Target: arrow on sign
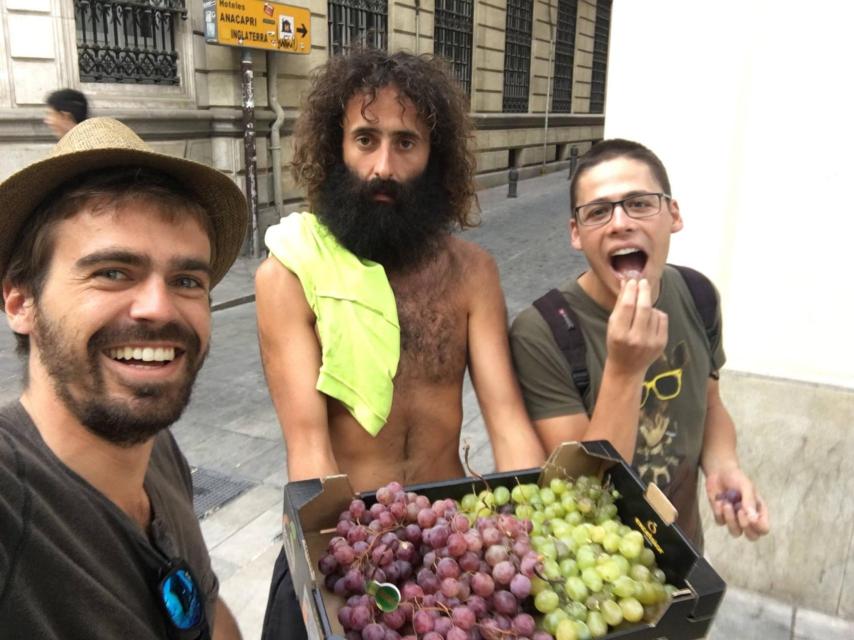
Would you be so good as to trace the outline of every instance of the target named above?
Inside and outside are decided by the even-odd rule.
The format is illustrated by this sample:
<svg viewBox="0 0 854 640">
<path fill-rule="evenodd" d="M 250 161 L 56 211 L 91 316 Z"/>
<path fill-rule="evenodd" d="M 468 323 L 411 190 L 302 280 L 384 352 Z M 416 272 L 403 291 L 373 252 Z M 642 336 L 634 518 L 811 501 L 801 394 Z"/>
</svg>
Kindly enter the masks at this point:
<svg viewBox="0 0 854 640">
<path fill-rule="evenodd" d="M 307 35 L 308 31 L 305 25 L 301 24 L 299 28 L 296 30 L 303 38 Z"/>
</svg>

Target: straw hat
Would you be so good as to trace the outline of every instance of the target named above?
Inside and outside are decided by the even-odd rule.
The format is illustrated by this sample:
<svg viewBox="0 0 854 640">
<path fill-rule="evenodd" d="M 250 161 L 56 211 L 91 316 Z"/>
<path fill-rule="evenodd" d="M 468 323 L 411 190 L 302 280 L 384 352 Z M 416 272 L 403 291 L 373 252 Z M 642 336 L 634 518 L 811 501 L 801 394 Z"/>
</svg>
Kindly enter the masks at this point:
<svg viewBox="0 0 854 640">
<path fill-rule="evenodd" d="M 37 162 L 14 174 L 0 184 L 0 281 L 4 276 L 16 241 L 28 218 L 39 204 L 55 189 L 81 174 L 100 168 L 143 167 L 157 170 L 172 177 L 188 190 L 209 214 L 214 233 L 212 252 L 212 286 L 220 281 L 237 257 L 244 242 L 248 218 L 247 203 L 241 191 L 230 178 L 209 166 L 155 152 L 128 127 L 114 119 L 100 117 L 85 120 L 70 131 L 56 144 L 48 158 Z"/>
</svg>

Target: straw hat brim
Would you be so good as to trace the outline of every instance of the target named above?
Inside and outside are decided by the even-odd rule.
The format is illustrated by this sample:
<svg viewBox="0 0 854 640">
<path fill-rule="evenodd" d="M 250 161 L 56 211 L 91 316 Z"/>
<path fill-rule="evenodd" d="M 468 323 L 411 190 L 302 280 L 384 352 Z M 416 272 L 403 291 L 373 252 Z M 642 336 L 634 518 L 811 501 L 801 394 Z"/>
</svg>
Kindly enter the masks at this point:
<svg viewBox="0 0 854 640">
<path fill-rule="evenodd" d="M 224 276 L 239 254 L 244 242 L 248 220 L 248 211 L 245 197 L 235 183 L 223 173 L 200 163 L 141 149 L 121 148 L 96 148 L 68 152 L 41 160 L 10 176 L 0 186 L 0 273 L 4 276 L 17 238 L 35 208 L 55 189 L 77 176 L 100 168 L 139 167 L 154 169 L 171 176 L 187 189 L 207 211 L 213 228 L 211 285 L 216 285 Z"/>
</svg>

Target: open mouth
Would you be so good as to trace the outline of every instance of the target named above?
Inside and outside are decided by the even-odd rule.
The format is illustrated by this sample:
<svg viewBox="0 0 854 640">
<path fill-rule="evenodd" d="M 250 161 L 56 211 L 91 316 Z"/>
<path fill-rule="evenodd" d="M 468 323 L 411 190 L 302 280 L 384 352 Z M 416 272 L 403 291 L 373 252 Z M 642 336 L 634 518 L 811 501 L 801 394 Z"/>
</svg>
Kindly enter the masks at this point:
<svg viewBox="0 0 854 640">
<path fill-rule="evenodd" d="M 174 347 L 123 346 L 125 347 L 115 347 L 107 349 L 104 352 L 109 358 L 122 364 L 154 368 L 167 366 L 183 353 L 183 351 Z"/>
<path fill-rule="evenodd" d="M 612 253 L 609 259 L 612 268 L 619 278 L 626 280 L 641 278 L 648 259 L 647 254 L 642 250 L 635 248 L 623 248 Z"/>
</svg>

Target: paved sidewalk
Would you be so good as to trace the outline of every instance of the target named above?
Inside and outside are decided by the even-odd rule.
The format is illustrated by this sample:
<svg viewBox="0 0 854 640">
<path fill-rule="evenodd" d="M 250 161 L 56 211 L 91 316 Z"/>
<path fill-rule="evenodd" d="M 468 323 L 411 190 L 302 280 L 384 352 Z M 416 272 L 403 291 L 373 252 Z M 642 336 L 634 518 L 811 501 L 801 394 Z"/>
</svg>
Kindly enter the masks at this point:
<svg viewBox="0 0 854 640">
<path fill-rule="evenodd" d="M 285 468 L 286 453 L 263 375 L 258 352 L 253 295 L 253 273 L 259 261 L 241 258 L 213 293 L 214 312 L 212 351 L 199 377 L 190 406 L 172 430 L 194 469 L 202 529 L 221 582 L 221 593 L 236 616 L 246 640 L 259 639 L 272 567 L 281 543 L 282 488 L 287 479 Z M 483 215 L 483 226 L 465 232 L 465 237 L 488 248 L 497 260 L 511 318 L 549 287 L 582 271 L 585 259 L 570 249 L 566 230 L 568 181 L 564 172 L 519 182 L 519 199 L 507 200 L 505 186 L 479 192 Z M 841 640 L 854 638 L 854 624 L 730 587 L 710 637 L 715 640 Z M 487 472 L 495 467 L 474 393 L 468 383 L 465 389 L 463 437 L 472 443 L 472 467 Z M 20 367 L 10 332 L 0 332 L 0 401 L 13 400 L 19 393 Z M 744 548 L 745 541 L 733 541 L 734 547 Z"/>
</svg>

